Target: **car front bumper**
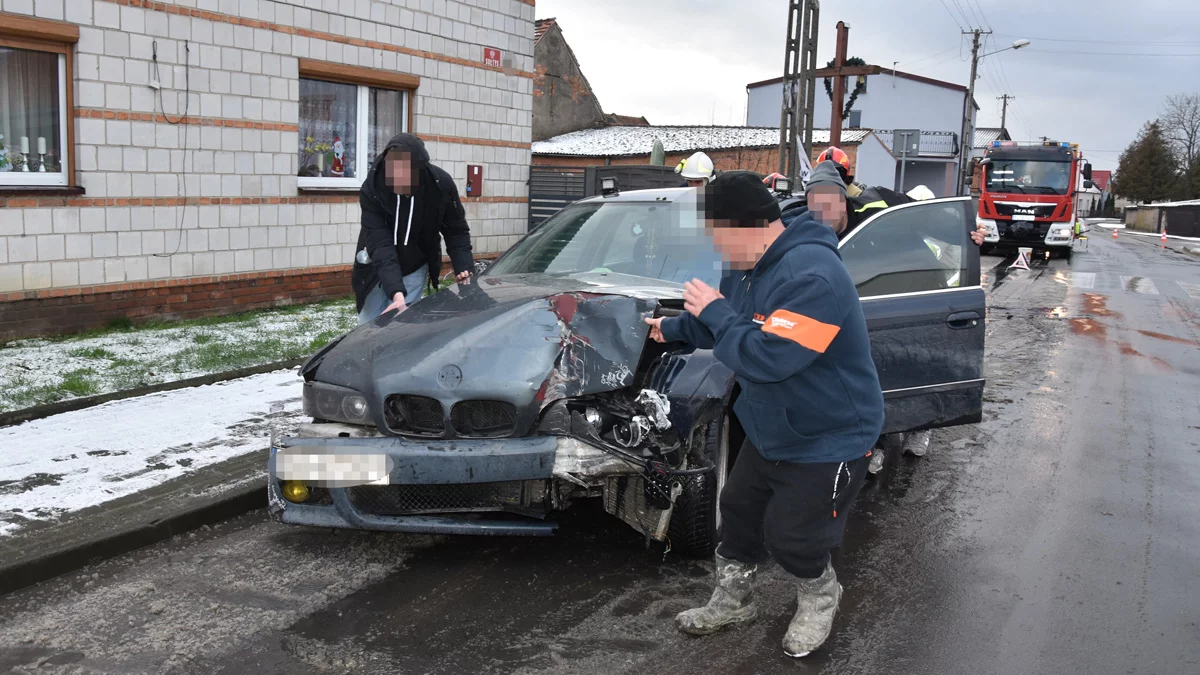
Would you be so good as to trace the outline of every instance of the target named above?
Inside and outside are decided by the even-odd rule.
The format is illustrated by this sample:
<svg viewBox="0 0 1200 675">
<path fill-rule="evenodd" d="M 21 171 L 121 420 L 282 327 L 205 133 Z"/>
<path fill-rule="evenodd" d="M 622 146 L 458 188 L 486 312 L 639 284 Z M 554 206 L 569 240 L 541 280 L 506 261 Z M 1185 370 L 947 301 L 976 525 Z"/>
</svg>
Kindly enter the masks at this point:
<svg viewBox="0 0 1200 675">
<path fill-rule="evenodd" d="M 523 486 L 551 486 L 558 480 L 584 487 L 608 476 L 636 474 L 638 469 L 574 438 L 554 436 L 496 439 L 423 440 L 367 435 L 363 428 L 337 424 L 302 426 L 301 435 L 273 441 L 268 466 L 268 502 L 270 515 L 285 524 L 416 533 L 550 536 L 557 524 L 536 517 L 482 518 L 478 513 L 519 510 L 518 504 L 507 504 L 513 509 L 477 502 L 450 505 L 446 513 L 436 513 L 438 506 L 432 503 L 418 513 L 376 513 L 354 495 L 409 490 L 428 491 L 487 493 L 491 486 L 511 486 L 520 498 Z M 282 483 L 291 479 L 325 490 L 324 503 L 295 503 L 284 498 Z M 346 468 L 353 465 L 365 470 L 347 478 Z M 336 435 L 341 430 L 358 437 Z"/>
</svg>

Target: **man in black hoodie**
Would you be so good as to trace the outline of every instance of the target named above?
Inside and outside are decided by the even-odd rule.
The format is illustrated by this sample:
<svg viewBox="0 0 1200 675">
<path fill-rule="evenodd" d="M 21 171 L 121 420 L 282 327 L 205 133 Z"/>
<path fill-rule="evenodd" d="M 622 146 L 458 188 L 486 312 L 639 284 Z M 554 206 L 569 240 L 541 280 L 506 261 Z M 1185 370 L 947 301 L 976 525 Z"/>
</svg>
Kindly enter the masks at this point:
<svg viewBox="0 0 1200 675">
<path fill-rule="evenodd" d="M 440 276 L 442 260 L 441 239 L 445 238 L 446 248 L 459 283 L 468 280 L 474 265 L 468 223 L 454 183 L 447 172 L 430 163 L 423 141 L 410 134 L 402 133 L 395 136 L 377 156 L 360 190 L 361 226 L 352 274 L 352 283 L 361 325 L 392 309 L 402 311 L 420 299 L 427 283 L 435 285 Z"/>
</svg>

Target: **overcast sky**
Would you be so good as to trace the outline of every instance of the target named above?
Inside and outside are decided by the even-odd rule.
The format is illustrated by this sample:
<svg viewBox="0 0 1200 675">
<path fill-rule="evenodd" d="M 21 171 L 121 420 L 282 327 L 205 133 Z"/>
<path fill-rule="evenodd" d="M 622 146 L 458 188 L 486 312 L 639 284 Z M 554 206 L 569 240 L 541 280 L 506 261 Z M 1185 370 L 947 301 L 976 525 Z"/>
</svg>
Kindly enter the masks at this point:
<svg viewBox="0 0 1200 675">
<path fill-rule="evenodd" d="M 959 34 L 967 25 L 994 29 L 983 53 L 1000 49 L 1021 36 L 1034 41 L 1030 47 L 983 58 L 976 88 L 980 126 L 999 126 L 1001 93 L 1013 94 L 1007 127 L 1020 141 L 1044 136 L 1078 143 L 1097 169 L 1115 169 L 1119 154 L 1147 120 L 1158 116 L 1164 96 L 1185 91 L 1200 92 L 1200 2 L 1177 0 L 1143 0 L 1133 3 L 1110 0 L 823 0 L 820 17 L 818 64 L 833 58 L 836 21 L 843 20 L 851 26 L 848 54 L 888 67 L 898 60 L 897 69 L 965 85 L 969 77 L 970 39 Z M 787 0 L 537 0 L 537 18 L 557 18 L 605 112 L 645 116 L 654 124 L 743 124 L 747 83 L 782 76 Z M 830 104 L 822 89 L 818 88 L 818 105 Z"/>
</svg>

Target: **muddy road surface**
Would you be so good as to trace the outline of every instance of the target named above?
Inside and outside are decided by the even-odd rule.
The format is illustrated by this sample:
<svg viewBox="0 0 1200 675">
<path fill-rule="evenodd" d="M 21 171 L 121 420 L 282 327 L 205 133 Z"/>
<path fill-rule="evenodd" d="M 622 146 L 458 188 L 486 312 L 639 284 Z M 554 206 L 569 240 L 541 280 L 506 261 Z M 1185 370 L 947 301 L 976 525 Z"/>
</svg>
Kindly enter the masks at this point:
<svg viewBox="0 0 1200 675">
<path fill-rule="evenodd" d="M 771 566 L 762 584 L 763 616 L 756 625 L 705 638 L 681 636 L 671 624 L 673 614 L 708 598 L 711 565 L 677 559 L 648 564 L 639 537 L 595 508 L 580 507 L 564 515 L 560 535 L 551 539 L 469 539 L 301 529 L 274 524 L 256 513 L 0 598 L 0 672 L 29 673 L 662 673 L 970 673 L 974 674 L 1099 673 L 1195 674 L 1200 668 L 1200 394 L 1200 262 L 1130 237 L 1115 242 L 1097 238 L 1086 253 L 1006 274 L 999 258 L 985 257 L 989 293 L 987 399 L 983 424 L 938 431 L 926 458 L 899 458 L 861 495 L 835 563 L 846 590 L 833 635 L 823 650 L 800 662 L 784 658 L 778 644 L 795 603 L 787 577 Z"/>
</svg>

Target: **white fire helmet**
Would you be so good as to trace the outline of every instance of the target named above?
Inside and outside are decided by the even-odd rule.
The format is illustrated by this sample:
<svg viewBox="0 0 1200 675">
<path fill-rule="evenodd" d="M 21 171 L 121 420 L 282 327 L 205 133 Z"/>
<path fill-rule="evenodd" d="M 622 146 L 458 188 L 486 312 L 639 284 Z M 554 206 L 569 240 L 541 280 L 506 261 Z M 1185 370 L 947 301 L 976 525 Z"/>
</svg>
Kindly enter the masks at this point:
<svg viewBox="0 0 1200 675">
<path fill-rule="evenodd" d="M 934 199 L 936 196 L 926 185 L 919 185 L 908 191 L 907 196 L 918 201 L 932 199 Z"/>
<path fill-rule="evenodd" d="M 712 180 L 715 173 L 715 169 L 713 161 L 703 152 L 697 152 L 686 159 L 681 161 L 675 168 L 675 172 L 679 174 L 684 178 L 690 180 L 704 180 L 706 184 Z"/>
</svg>

